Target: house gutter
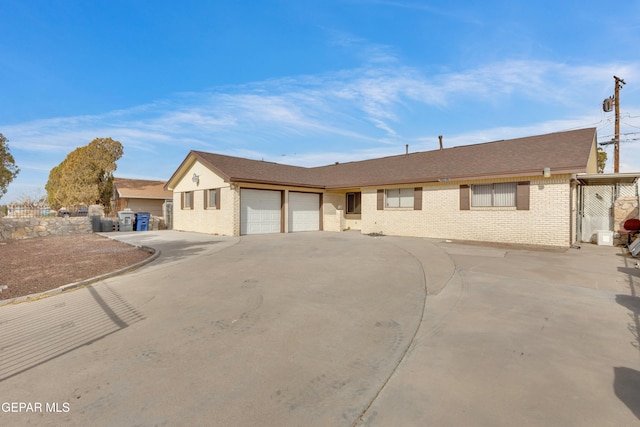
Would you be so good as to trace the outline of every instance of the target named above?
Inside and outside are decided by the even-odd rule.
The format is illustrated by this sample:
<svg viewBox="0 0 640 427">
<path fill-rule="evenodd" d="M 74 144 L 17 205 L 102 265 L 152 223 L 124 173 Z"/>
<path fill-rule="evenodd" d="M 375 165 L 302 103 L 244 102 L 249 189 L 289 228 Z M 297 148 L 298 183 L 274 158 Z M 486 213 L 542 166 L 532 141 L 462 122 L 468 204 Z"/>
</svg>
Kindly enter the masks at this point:
<svg viewBox="0 0 640 427">
<path fill-rule="evenodd" d="M 232 177 L 224 181 L 242 186 L 243 183 L 250 184 L 254 184 L 271 185 L 278 186 L 297 187 L 315 189 L 321 190 L 325 190 L 327 187 L 321 185 L 301 183 L 290 182 L 282 181 L 277 181 L 254 179 L 240 178 L 236 177 Z"/>
<path fill-rule="evenodd" d="M 351 188 L 385 186 L 424 183 L 452 183 L 457 182 L 490 179 L 515 178 L 538 176 L 543 177 L 542 170 L 535 169 L 516 173 L 506 173 L 490 175 L 485 174 L 458 176 L 426 177 L 397 180 L 375 181 L 356 183 L 351 183 L 347 185 L 327 185 L 326 189 L 331 190 L 335 190 Z M 571 174 L 575 175 L 576 170 L 580 170 L 580 168 L 562 169 L 550 169 L 554 175 L 564 175 Z"/>
</svg>

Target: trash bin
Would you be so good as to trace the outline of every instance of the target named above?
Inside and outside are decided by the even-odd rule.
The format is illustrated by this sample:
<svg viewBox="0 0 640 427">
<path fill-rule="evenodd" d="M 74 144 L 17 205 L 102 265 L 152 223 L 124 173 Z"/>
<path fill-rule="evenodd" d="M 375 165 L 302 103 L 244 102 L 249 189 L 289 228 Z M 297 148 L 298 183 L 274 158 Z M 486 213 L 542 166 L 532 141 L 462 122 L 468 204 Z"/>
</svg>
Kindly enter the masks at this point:
<svg viewBox="0 0 640 427">
<path fill-rule="evenodd" d="M 133 224 L 135 216 L 135 213 L 129 209 L 118 212 L 119 222 L 119 231 L 124 232 L 133 231 Z"/>
<path fill-rule="evenodd" d="M 135 230 L 138 231 L 148 231 L 148 227 L 150 218 L 150 213 L 146 212 L 140 212 L 135 214 Z"/>
<path fill-rule="evenodd" d="M 101 230 L 101 218 L 98 216 L 91 216 L 90 219 L 92 227 L 92 231 L 95 232 L 100 232 Z"/>
<path fill-rule="evenodd" d="M 113 230 L 113 221 L 110 219 L 102 219 L 101 222 L 101 231 L 104 232 L 112 232 Z"/>
</svg>

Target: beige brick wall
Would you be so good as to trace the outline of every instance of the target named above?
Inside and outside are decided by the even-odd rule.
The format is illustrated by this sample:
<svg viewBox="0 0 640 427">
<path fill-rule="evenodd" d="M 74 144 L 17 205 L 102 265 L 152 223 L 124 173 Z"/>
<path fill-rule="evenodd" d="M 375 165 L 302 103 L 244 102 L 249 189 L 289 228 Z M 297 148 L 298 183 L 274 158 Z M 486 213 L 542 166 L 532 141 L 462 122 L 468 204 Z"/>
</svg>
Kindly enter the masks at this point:
<svg viewBox="0 0 640 427">
<path fill-rule="evenodd" d="M 241 229 L 240 214 L 241 209 L 240 196 L 240 187 L 235 186 L 228 196 L 230 201 L 233 205 L 229 205 L 230 207 L 233 206 L 233 212 L 227 213 L 231 217 L 233 232 L 233 236 L 240 236 Z"/>
<path fill-rule="evenodd" d="M 239 234 L 239 226 L 236 234 L 235 219 L 235 213 L 240 209 L 235 209 L 237 194 L 237 190 L 231 189 L 229 184 L 198 162 L 195 162 L 174 189 L 174 211 L 173 226 L 174 230 L 191 231 L 223 235 L 233 235 Z M 204 209 L 204 191 L 212 188 L 219 188 L 221 209 Z M 181 193 L 186 191 L 193 191 L 193 209 L 181 209 Z M 197 184 L 192 181 L 192 177 L 195 172 L 200 178 Z"/>
<path fill-rule="evenodd" d="M 362 227 L 361 222 L 362 224 L 362 219 L 360 214 L 346 214 L 345 217 L 345 228 L 349 230 L 361 230 Z"/>
<path fill-rule="evenodd" d="M 538 176 L 509 179 L 466 181 L 451 183 L 423 183 L 422 210 L 404 209 L 393 209 L 377 210 L 377 188 L 362 188 L 362 214 L 360 219 L 345 216 L 345 191 L 326 191 L 323 197 L 323 230 L 338 232 L 350 226 L 358 226 L 364 234 L 379 232 L 389 235 L 409 236 L 559 246 L 570 246 L 571 240 L 570 175 L 562 175 L 546 179 Z M 282 189 L 271 186 L 239 183 L 233 186 L 196 161 L 174 189 L 174 229 L 225 235 L 240 235 L 240 188 L 244 186 L 249 188 Z M 519 211 L 514 208 L 474 208 L 465 212 L 459 209 L 459 185 L 475 183 L 530 181 L 530 211 Z M 204 189 L 219 188 L 221 193 L 221 209 L 204 209 Z M 194 191 L 194 210 L 181 210 L 181 193 L 185 191 Z M 200 178 L 199 184 L 194 183 L 191 178 L 195 172 Z M 291 188 L 290 190 L 310 191 L 306 189 Z M 413 188 L 419 186 L 413 184 L 405 187 Z"/>
<path fill-rule="evenodd" d="M 344 214 L 345 204 L 345 193 L 341 192 L 325 192 L 323 199 L 323 230 L 326 231 L 340 232 L 346 228 L 346 222 Z"/>
<path fill-rule="evenodd" d="M 376 232 L 381 232 L 388 235 L 410 236 L 543 245 L 570 246 L 570 176 L 565 175 L 546 179 L 538 176 L 525 178 L 518 178 L 517 181 L 530 181 L 530 211 L 519 211 L 514 208 L 472 208 L 463 212 L 459 207 L 459 185 L 464 184 L 503 182 L 513 182 L 514 179 L 487 180 L 450 183 L 424 184 L 422 210 L 418 211 L 411 209 L 393 209 L 377 210 L 377 188 L 368 188 L 362 190 L 362 232 L 366 234 Z"/>
</svg>

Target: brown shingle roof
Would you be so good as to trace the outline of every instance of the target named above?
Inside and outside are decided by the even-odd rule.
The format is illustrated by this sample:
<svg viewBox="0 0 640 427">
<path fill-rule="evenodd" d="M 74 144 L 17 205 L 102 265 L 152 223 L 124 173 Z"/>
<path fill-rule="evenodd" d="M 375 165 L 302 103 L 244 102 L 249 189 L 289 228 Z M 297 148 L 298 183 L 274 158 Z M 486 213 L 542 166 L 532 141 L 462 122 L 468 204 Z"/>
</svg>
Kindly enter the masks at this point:
<svg viewBox="0 0 640 427">
<path fill-rule="evenodd" d="M 544 168 L 550 168 L 553 173 L 585 173 L 597 134 L 595 128 L 579 130 L 477 144 L 339 164 L 310 168 L 293 166 L 196 151 L 189 153 L 228 182 L 249 182 L 321 188 L 348 188 L 368 186 L 432 182 L 442 180 L 457 180 L 493 177 L 523 176 L 541 174 Z"/>
<path fill-rule="evenodd" d="M 159 199 L 168 199 L 172 198 L 173 192 L 164 189 L 165 182 L 163 181 L 118 178 L 114 178 L 114 186 L 120 198 L 136 198 Z"/>
<path fill-rule="evenodd" d="M 197 151 L 190 152 L 202 163 L 229 182 L 236 182 L 240 181 L 245 182 L 264 183 L 286 185 L 291 185 L 322 188 L 322 184 L 313 178 L 315 178 L 311 168 L 300 167 L 280 164 L 271 162 L 259 161 L 236 157 Z"/>
<path fill-rule="evenodd" d="M 475 179 L 483 177 L 495 177 L 520 176 L 542 174 L 543 168 L 550 168 L 553 173 L 575 173 L 586 172 L 592 147 L 596 138 L 596 128 L 554 133 L 543 135 L 484 143 L 375 159 L 316 168 L 324 175 L 322 181 L 328 188 L 338 188 L 343 187 L 428 182 L 446 179 L 452 180 Z"/>
</svg>

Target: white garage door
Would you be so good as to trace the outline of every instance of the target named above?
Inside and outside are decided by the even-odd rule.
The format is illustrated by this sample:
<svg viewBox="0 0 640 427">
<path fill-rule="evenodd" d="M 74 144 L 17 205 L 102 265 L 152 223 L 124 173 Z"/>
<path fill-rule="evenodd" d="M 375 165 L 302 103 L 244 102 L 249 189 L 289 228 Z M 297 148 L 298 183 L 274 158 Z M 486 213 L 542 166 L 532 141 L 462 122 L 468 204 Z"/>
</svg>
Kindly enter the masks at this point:
<svg viewBox="0 0 640 427">
<path fill-rule="evenodd" d="M 279 233 L 281 230 L 281 191 L 241 189 L 241 235 L 250 234 Z"/>
<path fill-rule="evenodd" d="M 319 194 L 311 193 L 307 193 L 289 192 L 288 216 L 288 228 L 289 232 L 309 231 L 318 231 L 320 219 L 319 204 Z"/>
</svg>

